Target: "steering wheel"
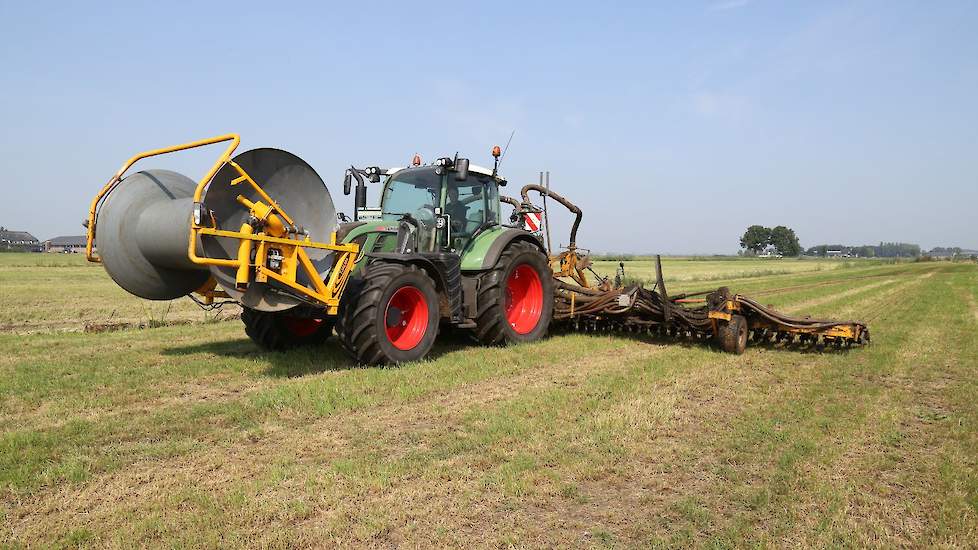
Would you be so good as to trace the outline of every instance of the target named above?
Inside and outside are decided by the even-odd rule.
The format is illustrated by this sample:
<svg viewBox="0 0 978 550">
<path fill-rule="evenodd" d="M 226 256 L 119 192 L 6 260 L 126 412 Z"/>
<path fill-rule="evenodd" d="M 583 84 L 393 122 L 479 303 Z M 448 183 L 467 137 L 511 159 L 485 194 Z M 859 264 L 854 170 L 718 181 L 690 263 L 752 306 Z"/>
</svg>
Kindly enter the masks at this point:
<svg viewBox="0 0 978 550">
<path fill-rule="evenodd" d="M 435 221 L 432 205 L 424 204 L 420 208 L 416 209 L 413 215 L 420 223 L 427 227 L 434 225 Z"/>
</svg>

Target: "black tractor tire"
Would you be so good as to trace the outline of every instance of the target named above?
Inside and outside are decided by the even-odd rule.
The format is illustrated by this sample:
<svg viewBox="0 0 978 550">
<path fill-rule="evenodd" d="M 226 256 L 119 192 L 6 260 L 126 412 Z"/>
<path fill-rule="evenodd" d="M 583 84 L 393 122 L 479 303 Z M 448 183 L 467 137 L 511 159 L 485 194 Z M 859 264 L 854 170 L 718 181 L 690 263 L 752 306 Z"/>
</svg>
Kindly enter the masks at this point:
<svg viewBox="0 0 978 550">
<path fill-rule="evenodd" d="M 718 337 L 722 348 L 725 352 L 736 354 L 743 354 L 746 348 L 748 332 L 748 325 L 746 320 L 743 316 L 734 314 L 728 322 L 722 324 L 719 328 L 719 333 Z"/>
<path fill-rule="evenodd" d="M 345 349 L 358 363 L 368 365 L 398 364 L 421 359 L 429 352 L 436 339 L 439 326 L 439 300 L 434 281 L 422 270 L 414 265 L 378 261 L 365 266 L 360 275 L 351 280 L 342 298 L 336 328 L 339 339 Z"/>
<path fill-rule="evenodd" d="M 514 242 L 505 249 L 492 269 L 479 277 L 475 338 L 485 345 L 497 345 L 536 341 L 546 336 L 553 314 L 554 302 L 553 277 L 547 257 L 540 249 L 527 242 Z"/>
<path fill-rule="evenodd" d="M 332 335 L 333 319 L 312 318 L 293 315 L 288 311 L 282 312 L 265 312 L 243 307 L 241 319 L 245 326 L 245 332 L 258 346 L 266 350 L 279 351 L 310 345 L 317 345 L 324 342 Z"/>
</svg>

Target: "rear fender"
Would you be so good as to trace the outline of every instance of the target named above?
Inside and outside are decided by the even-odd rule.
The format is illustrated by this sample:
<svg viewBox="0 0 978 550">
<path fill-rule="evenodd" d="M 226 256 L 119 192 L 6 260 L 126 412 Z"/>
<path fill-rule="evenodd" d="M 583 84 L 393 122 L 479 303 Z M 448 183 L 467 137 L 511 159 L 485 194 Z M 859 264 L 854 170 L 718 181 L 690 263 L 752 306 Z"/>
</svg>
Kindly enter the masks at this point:
<svg viewBox="0 0 978 550">
<path fill-rule="evenodd" d="M 464 272 L 483 271 L 493 268 L 506 247 L 515 242 L 526 242 L 534 246 L 546 255 L 546 251 L 540 239 L 528 232 L 519 229 L 503 227 L 498 227 L 479 234 L 467 248 L 462 257 L 461 268 Z"/>
</svg>

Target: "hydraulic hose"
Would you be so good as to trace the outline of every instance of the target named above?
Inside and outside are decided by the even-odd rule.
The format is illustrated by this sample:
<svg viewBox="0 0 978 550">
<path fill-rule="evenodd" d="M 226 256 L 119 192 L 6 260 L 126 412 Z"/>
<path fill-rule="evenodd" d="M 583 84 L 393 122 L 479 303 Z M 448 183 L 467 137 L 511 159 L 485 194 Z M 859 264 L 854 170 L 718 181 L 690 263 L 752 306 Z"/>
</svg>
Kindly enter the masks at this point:
<svg viewBox="0 0 978 550">
<path fill-rule="evenodd" d="M 546 196 L 552 198 L 562 205 L 575 215 L 576 217 L 571 230 L 569 248 L 575 248 L 577 232 L 581 222 L 583 214 L 581 209 L 559 194 L 540 185 L 536 184 L 527 184 L 521 190 L 521 196 L 524 203 L 531 204 L 528 195 L 528 191 L 536 191 L 542 196 Z"/>
</svg>

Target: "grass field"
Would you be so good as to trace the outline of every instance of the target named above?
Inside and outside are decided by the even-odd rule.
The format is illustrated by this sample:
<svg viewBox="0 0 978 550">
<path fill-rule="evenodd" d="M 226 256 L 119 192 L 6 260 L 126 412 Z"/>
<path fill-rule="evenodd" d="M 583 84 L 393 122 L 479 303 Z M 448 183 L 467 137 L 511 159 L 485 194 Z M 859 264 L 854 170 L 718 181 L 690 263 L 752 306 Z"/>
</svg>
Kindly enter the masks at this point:
<svg viewBox="0 0 978 550">
<path fill-rule="evenodd" d="M 752 347 L 740 357 L 697 344 L 623 336 L 560 334 L 534 344 L 500 349 L 471 346 L 460 336 L 442 338 L 430 360 L 388 369 L 353 367 L 335 345 L 278 354 L 261 352 L 245 337 L 238 321 L 212 322 L 186 300 L 170 307 L 142 302 L 115 288 L 102 269 L 70 256 L 0 255 L 0 538 L 7 546 L 331 546 L 335 545 L 648 547 L 653 546 L 975 546 L 978 532 L 978 271 L 975 264 L 765 261 L 666 261 L 670 292 L 728 285 L 787 311 L 867 320 L 872 328 L 872 346 L 830 354 Z M 118 322 L 150 325 L 152 320 L 194 323 L 86 334 L 84 326 Z M 627 270 L 649 273 L 651 267 L 637 264 Z"/>
<path fill-rule="evenodd" d="M 4 306 L 0 313 L 0 332 L 40 332 L 81 330 L 107 326 L 154 325 L 188 322 L 205 322 L 236 315 L 240 310 L 234 305 L 219 313 L 204 313 L 189 299 L 166 302 L 151 302 L 134 297 L 121 289 L 108 278 L 100 265 L 87 263 L 81 254 L 0 254 L 0 297 Z M 782 274 L 807 274 L 853 266 L 871 266 L 879 263 L 871 261 L 845 263 L 831 260 L 775 260 L 759 259 L 699 260 L 667 258 L 663 261 L 666 282 L 670 292 L 715 286 L 720 283 L 736 283 L 743 279 L 763 279 Z M 652 260 L 627 261 L 626 277 L 649 282 L 655 279 Z M 603 275 L 614 276 L 619 263 L 611 261 L 595 262 L 595 270 Z"/>
<path fill-rule="evenodd" d="M 217 313 L 206 314 L 198 306 L 188 299 L 165 302 L 155 302 L 139 299 L 116 286 L 100 265 L 88 263 L 82 254 L 36 254 L 2 253 L 0 257 L 0 303 L 4 304 L 0 312 L 0 332 L 36 332 L 74 330 L 83 330 L 87 326 L 155 324 L 178 322 L 203 322 L 216 319 Z M 240 313 L 238 307 L 230 307 L 223 315 Z"/>
</svg>

